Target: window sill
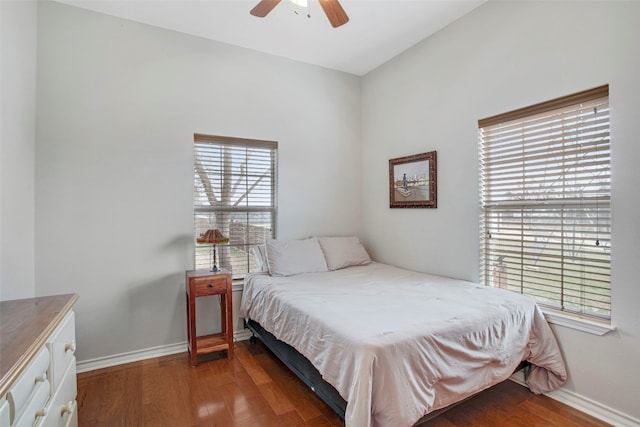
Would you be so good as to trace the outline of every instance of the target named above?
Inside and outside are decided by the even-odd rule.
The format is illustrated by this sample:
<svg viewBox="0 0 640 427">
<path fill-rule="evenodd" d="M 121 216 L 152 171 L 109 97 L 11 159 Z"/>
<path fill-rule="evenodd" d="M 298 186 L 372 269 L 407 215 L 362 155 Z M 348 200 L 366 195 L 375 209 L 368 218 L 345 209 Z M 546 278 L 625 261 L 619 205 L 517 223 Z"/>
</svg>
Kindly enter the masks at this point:
<svg viewBox="0 0 640 427">
<path fill-rule="evenodd" d="M 547 321 L 551 324 L 562 326 L 600 336 L 604 335 L 609 332 L 613 331 L 617 328 L 615 326 L 570 315 L 549 310 L 542 309 L 543 313 Z"/>
</svg>

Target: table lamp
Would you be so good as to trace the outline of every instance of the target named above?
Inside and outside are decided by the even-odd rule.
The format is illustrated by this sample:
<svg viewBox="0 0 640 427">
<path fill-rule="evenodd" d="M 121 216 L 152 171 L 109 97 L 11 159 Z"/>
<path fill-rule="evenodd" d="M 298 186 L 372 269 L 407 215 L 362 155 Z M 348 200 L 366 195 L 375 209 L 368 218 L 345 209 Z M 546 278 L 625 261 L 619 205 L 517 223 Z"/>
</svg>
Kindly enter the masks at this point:
<svg viewBox="0 0 640 427">
<path fill-rule="evenodd" d="M 222 270 L 217 266 L 216 244 L 225 243 L 229 241 L 229 237 L 224 237 L 221 231 L 217 229 L 208 229 L 205 233 L 201 234 L 199 238 L 196 239 L 197 243 L 204 244 L 213 244 L 213 265 L 210 270 L 212 272 L 217 272 Z"/>
</svg>

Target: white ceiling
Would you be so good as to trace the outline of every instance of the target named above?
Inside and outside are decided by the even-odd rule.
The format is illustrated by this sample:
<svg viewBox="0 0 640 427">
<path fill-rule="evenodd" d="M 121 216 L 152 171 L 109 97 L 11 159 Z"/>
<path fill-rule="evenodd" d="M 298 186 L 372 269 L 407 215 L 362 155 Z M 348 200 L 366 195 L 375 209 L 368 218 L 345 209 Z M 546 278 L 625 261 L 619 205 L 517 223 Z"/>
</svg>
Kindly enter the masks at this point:
<svg viewBox="0 0 640 427">
<path fill-rule="evenodd" d="M 309 17 L 295 14 L 293 4 L 286 0 L 281 1 L 265 18 L 253 17 L 249 12 L 260 0 L 55 0 L 59 2 L 177 31 L 252 49 L 357 75 L 363 75 L 482 4 L 487 0 L 339 0 L 350 19 L 348 23 L 338 28 L 331 27 L 317 0 L 309 0 Z"/>
</svg>

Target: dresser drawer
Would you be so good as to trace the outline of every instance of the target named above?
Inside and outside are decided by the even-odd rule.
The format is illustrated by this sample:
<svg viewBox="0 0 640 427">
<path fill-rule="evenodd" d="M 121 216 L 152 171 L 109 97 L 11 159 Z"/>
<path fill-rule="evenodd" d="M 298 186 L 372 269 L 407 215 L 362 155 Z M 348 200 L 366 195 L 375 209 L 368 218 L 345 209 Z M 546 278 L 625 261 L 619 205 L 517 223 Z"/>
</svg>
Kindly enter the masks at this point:
<svg viewBox="0 0 640 427">
<path fill-rule="evenodd" d="M 227 281 L 225 277 L 210 278 L 204 277 L 202 278 L 196 278 L 192 279 L 195 287 L 195 296 L 201 296 L 219 294 L 227 291 Z"/>
<path fill-rule="evenodd" d="M 46 409 L 45 409 L 47 402 L 49 399 L 51 389 L 48 380 L 43 380 L 45 381 L 38 382 L 32 394 L 29 396 L 29 400 L 25 406 L 23 412 L 18 414 L 11 427 L 33 427 L 37 420 L 45 414 Z"/>
<path fill-rule="evenodd" d="M 68 402 L 60 407 L 60 414 L 56 413 L 48 413 L 46 417 L 34 427 L 78 427 L 78 412 L 77 401 L 73 400 Z"/>
<path fill-rule="evenodd" d="M 45 417 L 39 420 L 37 427 L 62 427 L 67 425 L 74 412 L 77 411 L 76 397 L 77 393 L 76 366 L 75 357 L 72 357 L 71 363 L 60 379 L 60 387 L 55 391 L 53 396 L 48 404 Z"/>
<path fill-rule="evenodd" d="M 47 390 L 50 386 L 47 377 L 47 371 L 49 367 L 50 359 L 50 353 L 44 346 L 37 354 L 33 360 L 10 389 L 7 394 L 7 398 L 10 408 L 11 420 L 14 422 L 21 414 L 30 398 L 35 391 L 41 384 L 46 382 Z"/>
<path fill-rule="evenodd" d="M 10 411 L 9 404 L 3 396 L 1 399 L 0 397 L 0 426 L 4 427 L 5 426 L 9 426 L 10 424 Z"/>
<path fill-rule="evenodd" d="M 78 410 L 77 401 L 74 400 L 73 402 L 70 402 L 72 406 L 69 407 L 69 409 L 63 417 L 64 427 L 78 427 Z"/>
<path fill-rule="evenodd" d="M 48 341 L 46 345 L 50 352 L 51 358 L 49 373 L 49 379 L 53 390 L 56 390 L 61 381 L 62 377 L 66 371 L 69 364 L 74 357 L 76 348 L 75 335 L 75 328 L 74 313 L 72 310 L 60 324 L 56 331 Z"/>
</svg>

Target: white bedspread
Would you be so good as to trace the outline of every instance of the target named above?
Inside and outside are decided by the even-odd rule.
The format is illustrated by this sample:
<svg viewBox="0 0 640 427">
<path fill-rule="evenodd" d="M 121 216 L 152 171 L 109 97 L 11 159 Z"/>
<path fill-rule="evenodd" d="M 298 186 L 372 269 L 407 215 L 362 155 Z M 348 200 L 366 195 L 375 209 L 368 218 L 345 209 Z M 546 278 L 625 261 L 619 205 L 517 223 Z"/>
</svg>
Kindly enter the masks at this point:
<svg viewBox="0 0 640 427">
<path fill-rule="evenodd" d="M 269 332 L 295 348 L 313 363 L 325 380 L 332 384 L 347 402 L 345 421 L 347 427 L 411 426 L 425 414 L 456 402 L 508 378 L 521 360 L 529 360 L 534 366 L 528 378 L 528 386 L 536 393 L 551 391 L 566 382 L 566 371 L 555 337 L 533 299 L 513 292 L 437 276 L 413 272 L 378 263 L 365 266 L 352 267 L 332 272 L 305 274 L 288 277 L 273 277 L 266 274 L 249 274 L 245 280 L 240 315 L 257 321 Z"/>
</svg>

